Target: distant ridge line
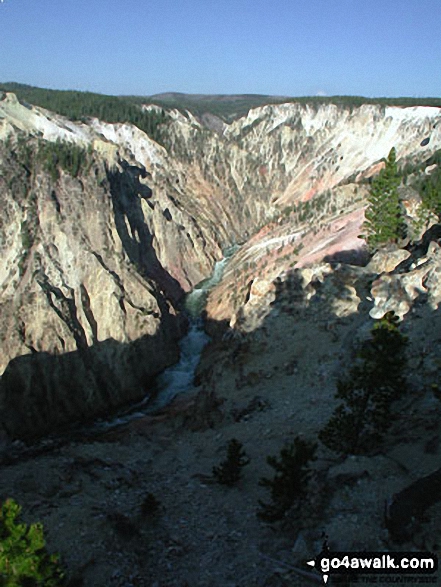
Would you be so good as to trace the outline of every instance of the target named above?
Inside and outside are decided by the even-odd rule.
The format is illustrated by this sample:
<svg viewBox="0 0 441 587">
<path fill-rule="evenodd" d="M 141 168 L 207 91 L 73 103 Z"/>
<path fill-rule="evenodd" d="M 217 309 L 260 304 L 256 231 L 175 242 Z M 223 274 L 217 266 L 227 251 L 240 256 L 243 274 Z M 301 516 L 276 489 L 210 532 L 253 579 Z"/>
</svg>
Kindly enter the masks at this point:
<svg viewBox="0 0 441 587">
<path fill-rule="evenodd" d="M 80 104 L 93 101 L 98 110 L 100 105 L 115 108 L 119 102 L 122 108 L 131 109 L 132 119 L 136 117 L 133 108 L 138 109 L 143 104 L 155 104 L 165 109 L 175 108 L 183 112 L 187 110 L 200 119 L 206 115 L 213 115 L 228 123 L 247 115 L 250 109 L 271 105 L 286 103 L 296 103 L 317 107 L 327 104 L 331 104 L 352 109 L 367 104 L 372 105 L 405 107 L 420 106 L 428 106 L 441 108 L 441 98 L 432 97 L 422 98 L 412 98 L 408 97 L 390 98 L 385 97 L 371 98 L 360 96 L 300 96 L 296 97 L 259 94 L 192 94 L 180 92 L 164 92 L 148 96 L 130 95 L 107 95 L 87 91 L 46 89 L 15 82 L 0 83 L 0 90 L 13 92 L 17 95 L 18 99 L 68 116 L 69 104 L 74 102 L 79 108 Z"/>
</svg>

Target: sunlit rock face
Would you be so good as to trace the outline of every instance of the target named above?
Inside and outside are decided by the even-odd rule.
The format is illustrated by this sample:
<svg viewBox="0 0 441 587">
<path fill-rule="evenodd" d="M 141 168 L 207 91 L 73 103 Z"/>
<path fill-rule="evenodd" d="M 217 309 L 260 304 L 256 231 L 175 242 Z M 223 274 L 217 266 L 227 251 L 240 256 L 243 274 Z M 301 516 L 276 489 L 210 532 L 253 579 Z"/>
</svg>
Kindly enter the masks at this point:
<svg viewBox="0 0 441 587">
<path fill-rule="evenodd" d="M 381 318 L 389 311 L 393 311 L 401 318 L 411 311 L 417 301 L 427 301 L 429 307 L 433 310 L 437 310 L 441 301 L 441 288 L 440 284 L 441 272 L 441 249 L 438 243 L 434 241 L 429 244 L 426 255 L 411 261 L 405 271 L 384 271 L 372 285 L 371 291 L 375 306 L 369 311 L 372 318 Z"/>
<path fill-rule="evenodd" d="M 394 145 L 400 160 L 422 161 L 440 146 L 440 109 L 422 107 L 406 108 L 367 106 L 352 109 L 329 105 L 319 107 L 287 104 L 266 106 L 252 110 L 247 116 L 226 127 L 221 138 L 215 137 L 215 142 L 226 141 L 225 157 L 230 157 L 226 169 L 230 169 L 241 194 L 240 204 L 232 218 L 240 218 L 240 225 L 247 227 L 246 211 L 260 229 L 250 236 L 243 234 L 244 245 L 231 262 L 222 281 L 211 293 L 207 307 L 208 315 L 215 320 L 225 320 L 236 326 L 236 314 L 246 304 L 256 305 L 257 301 L 250 289 L 250 284 L 255 278 L 268 284 L 269 292 L 276 278 L 293 269 L 319 262 L 323 259 L 361 264 L 367 261 L 361 238 L 368 185 L 358 182 L 378 172 L 383 165 L 381 161 Z M 248 169 L 246 176 L 236 171 L 242 166 Z M 422 146 L 427 137 L 429 142 Z"/>
<path fill-rule="evenodd" d="M 230 262 L 222 282 L 211 292 L 207 307 L 208 318 L 238 327 L 247 320 L 249 329 L 258 326 L 274 296 L 275 280 L 294 270 L 306 270 L 316 263 L 349 259 L 363 265 L 363 241 L 358 238 L 363 220 L 367 186 L 356 182 L 382 167 L 380 161 L 394 145 L 399 158 L 422 161 L 441 145 L 439 108 L 390 108 L 367 106 L 351 109 L 329 105 L 317 107 L 289 104 L 260 107 L 231 124 L 204 124 L 189 113 L 172 112 L 163 133 L 165 146 L 160 146 L 133 125 L 104 123 L 98 120 L 76 123 L 43 109 L 19 103 L 13 94 L 0 95 L 0 201 L 1 205 L 0 312 L 2 322 L 0 364 L 3 375 L 0 388 L 1 419 L 12 436 L 38 435 L 71 421 L 88 419 L 148 393 L 153 377 L 178 357 L 177 341 L 185 324 L 179 309 L 182 296 L 209 275 L 225 247 L 238 242 L 243 245 Z M 76 174 L 60 167 L 54 174 L 39 154 L 45 141 L 73 144 L 85 150 L 85 158 Z M 342 315 L 358 304 L 357 294 L 348 287 L 339 304 Z"/>
<path fill-rule="evenodd" d="M 149 392 L 153 376 L 178 358 L 177 342 L 183 329 L 174 306 L 182 293 L 181 287 L 162 267 L 149 243 L 150 236 L 142 227 L 135 209 L 140 197 L 130 182 L 117 193 L 115 176 L 124 174 L 122 170 L 110 170 L 92 155 L 91 168 L 75 178 L 62 171 L 55 182 L 34 162 L 28 173 L 12 152 L 1 151 L 4 172 L 0 181 L 0 200 L 3 212 L 1 228 L 3 254 L 0 261 L 2 331 L 0 335 L 2 370 L 6 368 L 0 383 L 3 425 L 14 436 L 37 435 L 64 424 L 102 414 L 130 400 L 139 399 Z"/>
</svg>

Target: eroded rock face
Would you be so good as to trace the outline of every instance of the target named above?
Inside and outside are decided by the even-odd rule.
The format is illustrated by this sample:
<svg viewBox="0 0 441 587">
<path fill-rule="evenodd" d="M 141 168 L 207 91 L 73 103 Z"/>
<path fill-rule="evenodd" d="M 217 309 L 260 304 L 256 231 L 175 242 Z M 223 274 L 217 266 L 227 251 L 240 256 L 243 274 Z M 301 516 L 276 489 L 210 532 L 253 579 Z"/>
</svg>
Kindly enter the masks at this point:
<svg viewBox="0 0 441 587">
<path fill-rule="evenodd" d="M 0 200 L 3 211 L 1 229 L 3 254 L 0 263 L 2 299 L 1 366 L 4 371 L 0 389 L 2 422 L 12 436 L 33 436 L 67 423 L 96 416 L 149 393 L 153 376 L 178 359 L 177 343 L 183 327 L 174 306 L 182 295 L 182 288 L 161 265 L 150 243 L 150 236 L 137 215 L 142 197 L 131 177 L 122 168 L 109 171 L 97 155 L 91 155 L 90 168 L 75 178 L 63 171 L 55 182 L 42 170 L 34 157 L 30 158 L 27 170 L 14 154 L 1 149 L 3 175 L 0 181 Z M 29 141 L 28 148 L 38 151 L 38 144 Z M 118 191 L 114 186 L 118 175 L 120 183 Z"/>
<path fill-rule="evenodd" d="M 381 274 L 382 272 L 388 273 L 392 271 L 402 262 L 411 256 L 410 252 L 404 249 L 392 248 L 388 247 L 381 250 L 376 253 L 367 266 L 367 270 L 373 273 Z"/>
<path fill-rule="evenodd" d="M 411 310 L 417 300 L 427 301 L 431 309 L 436 310 L 441 302 L 441 289 L 440 285 L 441 271 L 441 248 L 437 242 L 431 242 L 427 250 L 427 254 L 410 265 L 408 270 L 404 272 L 393 272 L 383 274 L 373 282 L 371 292 L 374 299 L 374 306 L 370 312 L 371 317 L 378 319 L 382 318 L 388 311 L 393 311 L 401 318 Z"/>
<path fill-rule="evenodd" d="M 28 439 L 68 427 L 74 422 L 90 420 L 99 416 L 105 416 L 123 405 L 144 398 L 152 388 L 154 376 L 179 358 L 173 335 L 179 335 L 171 320 L 164 320 L 156 335 L 145 335 L 132 342 L 122 343 L 109 339 L 78 350 L 59 355 L 42 352 L 20 356 L 10 361 L 0 381 L 0 393 L 2 397 L 2 418 L 4 428 L 11 437 Z"/>
<path fill-rule="evenodd" d="M 316 263 L 302 267 L 294 267 L 288 271 L 277 272 L 277 264 L 273 269 L 275 277 L 257 276 L 249 282 L 247 293 L 243 298 L 236 297 L 233 304 L 218 304 L 219 296 L 224 295 L 234 276 L 227 273 L 226 280 L 214 289 L 210 296 L 208 306 L 209 313 L 223 317 L 224 322 L 240 332 L 250 332 L 262 327 L 270 314 L 278 313 L 278 307 L 292 314 L 308 312 L 319 320 L 321 316 L 328 316 L 330 324 L 357 313 L 369 315 L 375 319 L 380 319 L 388 312 L 392 311 L 401 319 L 414 310 L 417 304 L 425 303 L 430 311 L 438 310 L 441 299 L 441 243 L 439 225 L 434 225 L 423 237 L 421 242 L 408 250 L 396 248 L 377 252 L 366 267 L 337 262 L 327 263 Z"/>
<path fill-rule="evenodd" d="M 236 242 L 246 243 L 230 264 L 223 281 L 209 298 L 208 317 L 216 321 L 226 320 L 231 326 L 253 328 L 262 320 L 277 291 L 275 280 L 293 269 L 301 272 L 307 288 L 320 277 L 307 278 L 308 266 L 326 258 L 329 271 L 340 253 L 358 258 L 363 243 L 359 238 L 366 189 L 351 182 L 370 172 L 394 145 L 400 157 L 425 158 L 441 144 L 439 109 L 362 107 L 352 110 L 330 106 L 313 107 L 290 104 L 258 108 L 236 122 L 210 130 L 188 113 L 171 112 L 165 149 L 134 126 L 93 121 L 77 124 L 40 108 L 21 105 L 11 93 L 0 97 L 0 202 L 1 206 L 0 315 L 2 320 L 0 370 L 5 370 L 0 387 L 1 420 L 12 436 L 37 435 L 74 420 L 88 418 L 145 395 L 154 376 L 177 358 L 177 340 L 184 327 L 178 309 L 183 294 L 209 275 L 223 248 Z M 60 170 L 54 174 L 38 156 L 42 141 L 64 141 L 89 150 L 78 174 Z M 355 288 L 346 280 L 338 302 L 340 315 L 353 311 L 360 299 Z M 294 208 L 300 202 L 312 201 L 311 210 Z M 432 136 L 428 147 L 421 148 L 421 136 Z"/>
</svg>

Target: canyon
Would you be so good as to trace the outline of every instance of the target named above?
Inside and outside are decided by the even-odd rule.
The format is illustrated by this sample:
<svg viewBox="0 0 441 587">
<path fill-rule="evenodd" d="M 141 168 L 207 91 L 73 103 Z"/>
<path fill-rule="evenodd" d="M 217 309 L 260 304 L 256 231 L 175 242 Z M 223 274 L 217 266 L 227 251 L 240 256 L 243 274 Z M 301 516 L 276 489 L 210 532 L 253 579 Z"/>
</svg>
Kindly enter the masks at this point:
<svg viewBox="0 0 441 587">
<path fill-rule="evenodd" d="M 227 125 L 219 119 L 212 131 L 188 111 L 171 110 L 163 131 L 165 147 L 158 144 L 133 125 L 105 123 L 95 119 L 75 123 L 47 110 L 18 101 L 14 94 L 3 92 L 0 106 L 2 230 L 1 291 L 1 400 L 4 428 L 14 437 L 37 436 L 75 420 L 90 418 L 147 395 L 155 375 L 178 359 L 178 343 L 187 323 L 179 305 L 183 295 L 208 276 L 226 247 L 240 243 L 241 249 L 232 259 L 222 283 L 210 294 L 207 307 L 208 320 L 235 328 L 240 317 L 273 289 L 276 279 L 288 272 L 335 254 L 357 254 L 364 246 L 360 234 L 367 187 L 363 179 L 375 173 L 393 145 L 400 161 L 424 162 L 441 144 L 439 107 L 350 106 L 282 104 L 261 106 Z M 87 150 L 87 161 L 75 176 L 61 169 L 57 178 L 51 177 L 37 156 L 41 143 L 60 141 Z M 140 352 L 145 359 L 142 364 L 136 359 Z M 147 112 L 159 107 L 146 105 Z"/>
<path fill-rule="evenodd" d="M 411 180 L 399 187 L 411 236 L 372 255 L 360 236 L 371 181 L 394 146 L 400 166 L 420 167 L 426 176 L 438 167 L 428 161 L 441 148 L 440 107 L 290 103 L 259 105 L 235 120 L 169 108 L 157 142 L 133 124 L 104 122 L 96 118 L 74 121 L 3 92 L 0 96 L 0 200 L 2 207 L 0 277 L 0 425 L 1 497 L 12 496 L 23 505 L 26 519 L 43 521 L 51 551 L 59 550 L 73 580 L 86 586 L 207 587 L 282 587 L 323 583 L 303 562 L 320 552 L 325 533 L 333 550 L 392 550 L 398 548 L 385 525 L 385 509 L 410 526 L 402 549 L 439 551 L 440 504 L 429 496 L 430 514 L 421 520 L 403 513 L 398 496 L 419 494 L 414 484 L 438 477 L 441 409 L 438 383 L 440 374 L 441 232 L 433 217 L 426 227 L 414 223 L 421 199 Z M 394 311 L 409 342 L 407 374 L 410 392 L 399 400 L 382 447 L 368 455 L 336 455 L 320 444 L 306 500 L 284 523 L 283 532 L 257 521 L 257 503 L 268 498 L 258 480 L 270 473 L 266 458 L 296 436 L 315 440 L 335 407 L 336 380 L 346 371 L 377 320 Z M 201 319 L 211 339 L 204 348 L 192 383 L 168 404 L 119 424 L 94 428 L 97 418 L 106 420 L 157 393 L 159 378 L 184 355 L 185 336 L 196 324 L 188 310 L 189 292 L 196 294 L 227 255 L 221 279 L 210 287 Z M 233 490 L 216 485 L 211 474 L 231 438 L 239 439 L 251 460 L 239 484 Z M 155 516 L 142 508 L 148 494 L 162 502 Z M 145 103 L 144 112 L 159 112 L 159 105 Z"/>
</svg>

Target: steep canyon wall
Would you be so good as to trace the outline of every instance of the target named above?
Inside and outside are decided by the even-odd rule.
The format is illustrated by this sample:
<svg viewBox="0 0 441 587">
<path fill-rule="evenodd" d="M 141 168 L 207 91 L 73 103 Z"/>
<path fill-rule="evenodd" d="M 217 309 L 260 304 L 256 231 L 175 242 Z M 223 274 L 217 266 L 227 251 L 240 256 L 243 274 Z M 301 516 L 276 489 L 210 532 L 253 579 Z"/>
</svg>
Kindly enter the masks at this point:
<svg viewBox="0 0 441 587">
<path fill-rule="evenodd" d="M 1 207 L 0 312 L 2 320 L 0 366 L 4 373 L 0 381 L 1 420 L 9 435 L 23 437 L 39 435 L 70 422 L 95 417 L 148 393 L 155 375 L 178 358 L 177 341 L 186 327 L 179 308 L 182 295 L 210 274 L 215 261 L 222 257 L 222 249 L 234 243 L 243 244 L 224 280 L 213 293 L 208 308 L 211 318 L 234 320 L 238 308 L 253 295 L 263 295 L 281 272 L 300 263 L 325 255 L 329 248 L 320 245 L 317 224 L 336 249 L 353 248 L 363 216 L 365 188 L 356 181 L 374 171 L 393 145 L 400 159 L 425 160 L 441 143 L 438 108 L 390 108 L 371 106 L 350 109 L 329 105 L 317 107 L 288 104 L 258 108 L 233 123 L 210 130 L 189 113 L 171 112 L 163 130 L 164 148 L 131 124 L 108 124 L 95 119 L 77 124 L 43 109 L 19 103 L 13 94 L 2 94 L 0 102 L 0 195 Z M 54 162 L 57 140 L 78 149 L 78 154 L 65 164 Z M 238 280 L 244 281 L 243 294 L 227 300 L 226 290 L 239 291 Z"/>
</svg>

